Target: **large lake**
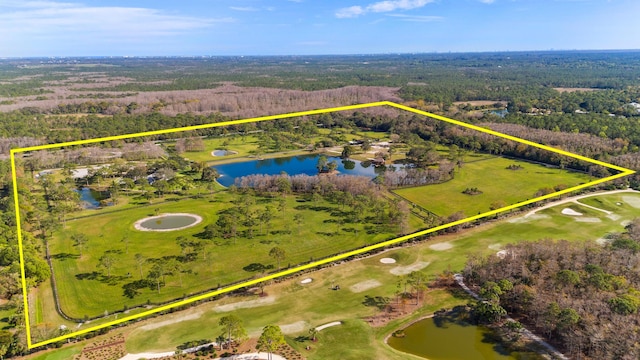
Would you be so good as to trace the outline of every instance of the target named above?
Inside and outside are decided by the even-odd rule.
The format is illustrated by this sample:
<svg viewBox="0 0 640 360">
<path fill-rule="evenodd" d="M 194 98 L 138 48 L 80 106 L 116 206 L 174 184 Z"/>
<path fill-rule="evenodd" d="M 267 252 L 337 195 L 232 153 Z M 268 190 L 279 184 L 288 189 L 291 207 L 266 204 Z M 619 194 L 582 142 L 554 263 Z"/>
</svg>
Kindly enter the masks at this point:
<svg viewBox="0 0 640 360">
<path fill-rule="evenodd" d="M 316 166 L 320 155 L 315 154 L 271 159 L 247 161 L 247 162 L 234 163 L 214 166 L 217 170 L 220 176 L 217 181 L 224 186 L 228 186 L 233 185 L 236 178 L 256 174 L 275 175 L 285 172 L 290 175 L 306 174 L 307 175 L 317 175 L 318 171 Z M 337 171 L 341 174 L 364 176 L 371 178 L 375 177 L 380 173 L 384 172 L 384 167 L 375 167 L 367 162 L 363 163 L 356 160 L 344 160 L 338 157 L 327 157 L 327 161 L 335 161 L 338 165 Z"/>
</svg>

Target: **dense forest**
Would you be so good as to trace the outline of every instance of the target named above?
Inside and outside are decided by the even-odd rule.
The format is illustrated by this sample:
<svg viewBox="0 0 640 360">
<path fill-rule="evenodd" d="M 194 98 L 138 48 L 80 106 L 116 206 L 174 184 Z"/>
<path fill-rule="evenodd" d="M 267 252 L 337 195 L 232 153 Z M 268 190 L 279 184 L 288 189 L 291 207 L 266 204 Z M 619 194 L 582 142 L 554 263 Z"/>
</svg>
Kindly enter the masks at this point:
<svg viewBox="0 0 640 360">
<path fill-rule="evenodd" d="M 563 349 L 565 353 L 573 358 L 608 359 L 637 359 L 640 354 L 638 334 L 639 319 L 637 315 L 640 304 L 640 280 L 638 269 L 640 262 L 640 220 L 636 220 L 626 227 L 626 233 L 613 235 L 606 247 L 595 243 L 544 240 L 530 243 L 524 242 L 507 247 L 503 258 L 494 255 L 484 258 L 471 256 L 464 271 L 465 281 L 475 286 L 487 303 L 476 305 L 475 314 L 483 322 L 499 322 L 507 311 Z"/>
</svg>

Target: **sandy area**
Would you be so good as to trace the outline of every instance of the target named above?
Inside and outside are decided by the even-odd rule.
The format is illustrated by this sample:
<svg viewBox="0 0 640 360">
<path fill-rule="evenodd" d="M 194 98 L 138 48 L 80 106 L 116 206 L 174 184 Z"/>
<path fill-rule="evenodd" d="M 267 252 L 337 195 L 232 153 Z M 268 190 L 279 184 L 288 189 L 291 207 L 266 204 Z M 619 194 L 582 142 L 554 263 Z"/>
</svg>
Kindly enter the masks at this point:
<svg viewBox="0 0 640 360">
<path fill-rule="evenodd" d="M 392 264 L 396 263 L 396 260 L 392 258 L 381 258 L 380 261 L 381 263 L 386 264 Z"/>
<path fill-rule="evenodd" d="M 158 216 L 147 217 L 139 220 L 134 223 L 135 230 L 144 231 L 164 232 L 180 230 L 187 228 L 192 227 L 198 224 L 203 220 L 201 216 L 193 214 L 187 213 L 165 213 L 167 214 L 156 215 Z M 159 219 L 169 216 L 173 216 L 176 215 L 185 216 L 189 216 L 197 220 L 195 222 L 186 226 L 181 227 L 177 228 L 165 229 L 155 229 L 145 228 L 141 226 L 141 222 L 142 223 L 148 220 Z"/>
<path fill-rule="evenodd" d="M 273 296 L 268 296 L 260 299 L 244 301 L 240 302 L 223 305 L 217 306 L 213 308 L 214 311 L 219 312 L 227 312 L 243 308 L 250 308 L 268 305 L 274 303 L 277 297 Z"/>
<path fill-rule="evenodd" d="M 501 250 L 497 252 L 496 255 L 498 257 L 501 259 L 504 259 L 506 257 L 507 253 L 507 251 L 505 250 Z"/>
<path fill-rule="evenodd" d="M 564 208 L 561 212 L 562 214 L 572 216 L 582 216 L 583 214 L 576 211 L 572 209 L 568 208 Z"/>
<path fill-rule="evenodd" d="M 625 227 L 629 225 L 630 223 L 631 225 L 631 220 L 624 220 L 620 222 L 620 226 L 621 225 Z"/>
<path fill-rule="evenodd" d="M 414 271 L 418 271 L 426 267 L 431 263 L 429 262 L 424 262 L 420 261 L 411 265 L 405 266 L 398 266 L 391 269 L 390 272 L 391 274 L 400 276 L 408 274 Z"/>
<path fill-rule="evenodd" d="M 327 328 L 334 326 L 341 325 L 341 322 L 339 321 L 335 321 L 337 322 L 333 322 L 329 323 L 316 327 L 316 330 L 319 331 L 320 331 Z"/>
<path fill-rule="evenodd" d="M 494 250 L 500 250 L 502 248 L 502 244 L 498 243 L 494 243 L 496 244 L 492 244 L 488 246 L 489 249 Z"/>
<path fill-rule="evenodd" d="M 376 280 L 372 279 L 368 280 L 366 280 L 355 284 L 349 287 L 349 288 L 352 292 L 357 293 L 365 291 L 382 285 L 382 283 Z"/>
<path fill-rule="evenodd" d="M 601 222 L 601 219 L 593 217 L 585 217 L 583 218 L 575 218 L 574 220 L 578 222 L 592 223 L 596 223 Z"/>
<path fill-rule="evenodd" d="M 599 238 L 595 240 L 597 244 L 602 245 L 606 245 L 609 241 L 610 243 L 610 240 L 605 238 Z"/>
<path fill-rule="evenodd" d="M 635 208 L 640 208 L 640 197 L 634 196 L 624 196 L 623 195 L 622 200 L 631 206 Z"/>
<path fill-rule="evenodd" d="M 308 284 L 312 282 L 314 280 L 310 278 L 305 278 L 307 279 L 303 279 L 303 280 L 299 282 L 302 284 Z"/>
<path fill-rule="evenodd" d="M 280 325 L 279 325 L 281 329 L 284 334 L 289 334 L 298 333 L 303 331 L 310 326 L 309 325 L 306 321 L 301 320 L 290 324 Z"/>
<path fill-rule="evenodd" d="M 607 218 L 612 219 L 610 220 L 616 221 L 620 219 L 622 217 L 619 215 L 614 214 L 611 214 L 607 215 Z"/>
<path fill-rule="evenodd" d="M 198 319 L 202 314 L 202 312 L 198 312 L 192 314 L 184 315 L 167 320 L 142 326 L 137 329 L 145 331 L 151 330 L 180 322 Z"/>
<path fill-rule="evenodd" d="M 452 248 L 453 246 L 454 245 L 449 242 L 444 242 L 435 244 L 429 246 L 430 249 L 438 251 L 442 251 L 447 250 Z"/>
</svg>

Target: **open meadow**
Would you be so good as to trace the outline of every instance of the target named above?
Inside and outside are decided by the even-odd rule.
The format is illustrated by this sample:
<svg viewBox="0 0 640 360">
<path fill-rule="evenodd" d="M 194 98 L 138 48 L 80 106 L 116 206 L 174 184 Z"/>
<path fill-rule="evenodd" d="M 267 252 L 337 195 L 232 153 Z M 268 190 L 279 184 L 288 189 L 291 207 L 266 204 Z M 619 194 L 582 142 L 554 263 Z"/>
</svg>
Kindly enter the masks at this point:
<svg viewBox="0 0 640 360">
<path fill-rule="evenodd" d="M 535 195 L 540 189 L 550 189 L 553 193 L 555 188 L 565 188 L 578 185 L 590 181 L 590 177 L 583 173 L 549 167 L 529 162 L 501 157 L 492 157 L 464 163 L 461 168 L 456 168 L 454 178 L 447 182 L 394 190 L 393 192 L 414 203 L 440 216 L 445 217 L 462 210 L 466 217 L 471 216 L 491 210 L 493 204 L 502 204 L 501 207 L 530 199 L 540 195 Z M 479 189 L 479 194 L 467 194 L 463 193 L 466 189 Z M 513 165 L 518 166 L 517 170 L 507 169 Z"/>
</svg>

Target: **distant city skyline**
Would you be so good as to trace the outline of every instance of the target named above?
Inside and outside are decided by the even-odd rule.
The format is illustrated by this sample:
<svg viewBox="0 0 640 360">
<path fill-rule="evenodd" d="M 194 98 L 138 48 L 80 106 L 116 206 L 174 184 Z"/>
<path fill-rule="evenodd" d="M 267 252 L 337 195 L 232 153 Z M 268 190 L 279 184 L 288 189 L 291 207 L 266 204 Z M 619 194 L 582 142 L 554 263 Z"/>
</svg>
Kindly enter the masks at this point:
<svg viewBox="0 0 640 360">
<path fill-rule="evenodd" d="M 640 13 L 640 2 L 635 0 L 374 0 L 192 0 L 181 2 L 162 0 L 117 0 L 113 1 L 95 0 L 0 0 L 0 57 L 101 56 L 300 55 L 520 51 L 545 50 L 593 50 L 640 49 L 640 23 L 637 18 Z"/>
</svg>

